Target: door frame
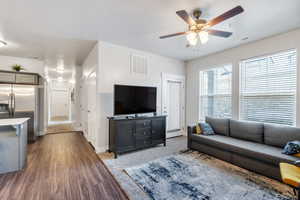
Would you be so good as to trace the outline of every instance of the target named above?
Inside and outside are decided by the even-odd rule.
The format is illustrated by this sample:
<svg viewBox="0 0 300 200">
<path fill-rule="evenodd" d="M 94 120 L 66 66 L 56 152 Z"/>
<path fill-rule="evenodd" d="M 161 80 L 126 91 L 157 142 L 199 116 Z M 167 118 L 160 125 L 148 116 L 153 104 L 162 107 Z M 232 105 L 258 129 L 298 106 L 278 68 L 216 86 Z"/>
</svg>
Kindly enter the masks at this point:
<svg viewBox="0 0 300 200">
<path fill-rule="evenodd" d="M 177 82 L 181 84 L 181 100 L 180 119 L 180 125 L 181 129 L 179 131 L 168 133 L 167 131 L 166 136 L 168 138 L 169 138 L 178 136 L 183 135 L 185 128 L 185 76 L 178 75 L 166 73 L 162 73 L 162 101 L 161 112 L 163 115 L 167 113 L 168 102 L 167 101 L 167 95 L 168 83 L 169 81 L 173 82 Z M 166 131 L 168 130 L 168 126 L 167 121 L 169 120 L 166 120 Z"/>
</svg>

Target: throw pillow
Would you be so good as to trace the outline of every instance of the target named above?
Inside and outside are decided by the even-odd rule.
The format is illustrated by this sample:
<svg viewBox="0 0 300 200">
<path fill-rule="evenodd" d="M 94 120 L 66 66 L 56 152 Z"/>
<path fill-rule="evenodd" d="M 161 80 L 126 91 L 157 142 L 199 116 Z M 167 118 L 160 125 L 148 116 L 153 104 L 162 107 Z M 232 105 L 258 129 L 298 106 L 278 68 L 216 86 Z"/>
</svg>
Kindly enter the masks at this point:
<svg viewBox="0 0 300 200">
<path fill-rule="evenodd" d="M 282 152 L 283 154 L 290 155 L 296 154 L 300 153 L 300 141 L 290 141 L 292 142 L 288 142 L 285 146 Z"/>
<path fill-rule="evenodd" d="M 198 135 L 202 133 L 202 132 L 201 128 L 199 124 L 197 124 L 196 127 L 196 134 L 198 134 Z"/>
<path fill-rule="evenodd" d="M 203 135 L 214 135 L 215 134 L 211 126 L 209 125 L 211 124 L 205 123 L 200 123 L 200 125 L 202 132 Z"/>
</svg>

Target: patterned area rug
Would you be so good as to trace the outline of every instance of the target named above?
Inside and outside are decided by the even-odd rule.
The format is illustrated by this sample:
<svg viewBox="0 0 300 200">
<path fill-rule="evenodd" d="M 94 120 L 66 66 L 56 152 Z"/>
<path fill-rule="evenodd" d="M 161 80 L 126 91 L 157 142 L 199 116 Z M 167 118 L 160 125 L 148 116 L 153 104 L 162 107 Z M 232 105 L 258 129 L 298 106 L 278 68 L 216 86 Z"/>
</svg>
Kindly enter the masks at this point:
<svg viewBox="0 0 300 200">
<path fill-rule="evenodd" d="M 134 167 L 126 168 L 125 171 L 142 190 L 147 193 L 151 199 L 156 200 L 285 200 L 292 199 L 290 194 L 279 192 L 276 187 L 280 187 L 283 185 L 278 182 L 265 178 L 268 181 L 265 181 L 256 174 L 231 165 L 220 167 L 219 164 L 214 164 L 211 159 L 211 156 L 190 152 L 185 154 L 180 154 L 169 156 L 149 162 L 145 164 Z M 195 155 L 205 156 L 200 159 L 195 157 Z M 204 162 L 199 162 L 199 160 L 207 160 Z"/>
</svg>

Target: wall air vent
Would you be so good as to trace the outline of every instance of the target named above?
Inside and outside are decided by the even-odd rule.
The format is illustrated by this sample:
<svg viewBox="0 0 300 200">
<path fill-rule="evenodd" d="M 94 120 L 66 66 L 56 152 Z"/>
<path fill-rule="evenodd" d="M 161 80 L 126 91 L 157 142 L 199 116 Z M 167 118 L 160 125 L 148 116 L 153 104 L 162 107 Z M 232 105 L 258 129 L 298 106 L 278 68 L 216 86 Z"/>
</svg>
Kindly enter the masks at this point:
<svg viewBox="0 0 300 200">
<path fill-rule="evenodd" d="M 146 76 L 148 72 L 148 65 L 147 58 L 144 56 L 133 54 L 132 53 L 130 62 L 131 68 L 131 73 L 135 75 L 142 75 Z"/>
</svg>

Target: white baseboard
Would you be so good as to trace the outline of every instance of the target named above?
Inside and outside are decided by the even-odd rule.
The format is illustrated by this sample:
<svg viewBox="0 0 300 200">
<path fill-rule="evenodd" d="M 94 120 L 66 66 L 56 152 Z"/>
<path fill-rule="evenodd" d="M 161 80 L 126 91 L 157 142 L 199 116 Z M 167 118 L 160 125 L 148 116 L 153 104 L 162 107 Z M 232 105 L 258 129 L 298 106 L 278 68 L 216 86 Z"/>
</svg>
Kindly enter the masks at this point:
<svg viewBox="0 0 300 200">
<path fill-rule="evenodd" d="M 95 147 L 95 150 L 97 154 L 100 153 L 106 152 L 108 149 L 108 147 L 107 146 L 103 146 L 101 147 Z"/>
<path fill-rule="evenodd" d="M 183 135 L 183 131 L 181 129 L 180 131 L 172 132 L 167 133 L 166 135 L 167 139 L 170 138 L 179 136 Z"/>
<path fill-rule="evenodd" d="M 46 135 L 46 130 L 42 130 L 38 131 L 38 136 L 41 136 Z"/>
</svg>

